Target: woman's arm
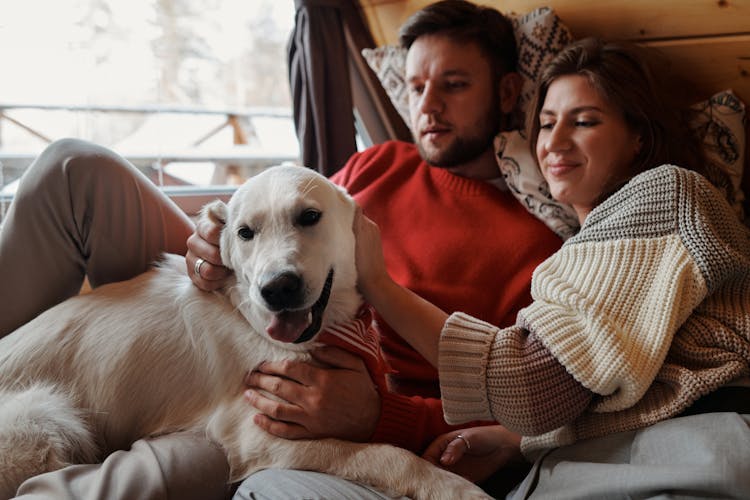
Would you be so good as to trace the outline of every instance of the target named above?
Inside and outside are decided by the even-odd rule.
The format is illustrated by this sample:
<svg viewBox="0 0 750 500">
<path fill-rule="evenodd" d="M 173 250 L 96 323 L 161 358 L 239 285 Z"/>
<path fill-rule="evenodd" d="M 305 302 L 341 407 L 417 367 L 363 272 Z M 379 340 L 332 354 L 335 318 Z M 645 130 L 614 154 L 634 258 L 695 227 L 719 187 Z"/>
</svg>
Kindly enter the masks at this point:
<svg viewBox="0 0 750 500">
<path fill-rule="evenodd" d="M 439 308 L 411 291 L 395 283 L 386 270 L 383 254 L 379 228 L 358 209 L 355 217 L 354 228 L 357 239 L 356 259 L 358 274 L 358 286 L 366 301 L 374 307 L 386 322 L 435 367 L 438 363 L 438 348 L 441 331 L 448 315 Z"/>
</svg>

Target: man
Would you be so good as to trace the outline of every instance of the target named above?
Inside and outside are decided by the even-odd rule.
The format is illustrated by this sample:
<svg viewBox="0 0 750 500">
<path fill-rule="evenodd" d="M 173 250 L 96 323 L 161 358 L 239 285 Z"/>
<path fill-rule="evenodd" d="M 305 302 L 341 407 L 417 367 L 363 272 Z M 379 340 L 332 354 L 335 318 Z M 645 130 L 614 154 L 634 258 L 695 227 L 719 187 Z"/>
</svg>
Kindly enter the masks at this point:
<svg viewBox="0 0 750 500">
<path fill-rule="evenodd" d="M 447 311 L 464 310 L 496 325 L 511 325 L 518 310 L 530 301 L 529 286 L 532 269 L 559 247 L 561 241 L 514 199 L 500 177 L 492 141 L 512 112 L 520 89 L 520 77 L 515 72 L 516 50 L 511 23 L 496 11 L 461 1 L 450 0 L 429 5 L 406 22 L 400 33 L 401 44 L 408 49 L 406 66 L 411 124 L 416 145 L 391 141 L 356 154 L 332 179 L 346 188 L 381 229 L 387 266 L 394 279 Z M 452 429 L 443 421 L 435 370 L 387 326 L 380 321 L 383 350 L 395 373 L 391 378 L 392 394 L 377 394 L 361 361 L 334 348 L 321 350 L 316 357 L 327 367 L 304 364 L 266 364 L 248 377 L 248 401 L 262 412 L 255 422 L 271 433 L 291 439 L 330 436 L 347 439 L 389 442 L 421 453 L 434 438 Z M 315 473 L 291 471 L 265 471 L 249 478 L 237 491 L 241 498 L 314 497 L 379 498 L 378 494 L 356 485 Z M 188 269 L 201 257 L 207 261 L 193 278 L 199 286 L 210 289 L 220 285 L 225 274 L 216 249 L 207 241 L 217 242 L 218 227 L 198 227 L 198 233 L 188 240 Z M 263 397 L 257 388 L 272 393 L 285 401 Z"/>
</svg>

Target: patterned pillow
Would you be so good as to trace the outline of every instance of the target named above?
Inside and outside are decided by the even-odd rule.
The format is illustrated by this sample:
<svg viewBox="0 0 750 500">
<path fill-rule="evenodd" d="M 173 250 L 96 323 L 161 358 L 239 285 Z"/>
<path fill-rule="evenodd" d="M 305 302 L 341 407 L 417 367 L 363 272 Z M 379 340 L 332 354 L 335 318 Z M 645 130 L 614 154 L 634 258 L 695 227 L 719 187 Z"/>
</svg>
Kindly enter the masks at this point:
<svg viewBox="0 0 750 500">
<path fill-rule="evenodd" d="M 511 192 L 528 211 L 542 221 L 559 236 L 564 240 L 574 235 L 580 227 L 576 213 L 570 206 L 557 201 L 551 196 L 548 185 L 538 168 L 536 159 L 532 156 L 529 143 L 519 130 L 499 133 L 495 139 L 494 144 L 499 168 L 506 183 Z"/>
<path fill-rule="evenodd" d="M 405 72 L 406 49 L 398 46 L 388 45 L 372 49 L 368 48 L 362 49 L 362 54 L 369 66 L 374 71 L 391 101 L 406 125 L 410 128 L 409 112 L 407 96 L 407 88 L 404 76 Z"/>
<path fill-rule="evenodd" d="M 572 40 L 570 32 L 553 10 L 547 7 L 542 7 L 522 16 L 511 14 L 507 15 L 512 21 L 519 54 L 518 71 L 523 78 L 522 92 L 519 98 L 519 109 L 524 110 L 533 93 L 535 82 L 541 71 L 555 54 Z M 406 50 L 400 47 L 388 45 L 372 49 L 363 49 L 362 54 L 368 64 L 378 77 L 386 92 L 405 123 L 409 126 L 409 113 L 405 78 L 405 68 Z"/>
<path fill-rule="evenodd" d="M 743 203 L 745 196 L 741 188 L 746 150 L 746 143 L 745 129 L 746 123 L 745 104 L 730 90 L 725 90 L 714 95 L 707 100 L 692 106 L 698 113 L 697 117 L 690 125 L 697 134 L 703 141 L 703 147 L 710 167 L 717 168 L 728 175 L 732 189 L 723 189 L 730 203 L 740 218 L 744 220 Z M 721 189 L 721 182 L 713 178 L 711 180 Z"/>
<path fill-rule="evenodd" d="M 523 111 L 533 96 L 536 82 L 542 71 L 556 54 L 573 40 L 571 33 L 552 9 L 547 7 L 541 7 L 527 14 L 520 16 L 513 14 L 509 15 L 513 23 L 518 49 L 518 71 L 524 79 L 522 90 L 519 99 L 519 107 Z"/>
</svg>

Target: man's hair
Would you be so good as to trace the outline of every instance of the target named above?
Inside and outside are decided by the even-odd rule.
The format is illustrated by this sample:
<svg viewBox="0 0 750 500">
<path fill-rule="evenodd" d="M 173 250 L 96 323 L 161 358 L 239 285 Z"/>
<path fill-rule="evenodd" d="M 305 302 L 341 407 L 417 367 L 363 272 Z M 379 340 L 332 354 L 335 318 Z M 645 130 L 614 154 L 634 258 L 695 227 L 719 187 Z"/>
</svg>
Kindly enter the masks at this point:
<svg viewBox="0 0 750 500">
<path fill-rule="evenodd" d="M 498 78 L 507 72 L 516 71 L 518 55 L 512 22 L 498 11 L 492 8 L 479 6 L 465 0 L 444 0 L 429 5 L 412 15 L 402 26 L 399 32 L 399 43 L 404 48 L 409 49 L 416 39 L 424 35 L 441 35 L 461 43 L 475 43 L 491 64 L 494 72 Z"/>
<path fill-rule="evenodd" d="M 639 172 L 668 163 L 692 169 L 705 174 L 705 165 L 702 152 L 687 125 L 688 107 L 674 99 L 676 95 L 663 85 L 671 78 L 661 77 L 654 72 L 666 67 L 659 54 L 633 43 L 621 42 L 605 42 L 596 38 L 586 38 L 573 43 L 561 51 L 542 72 L 537 88 L 527 113 L 527 130 L 532 152 L 534 156 L 540 127 L 539 116 L 550 86 L 557 78 L 568 75 L 580 75 L 585 76 L 603 98 L 622 114 L 627 125 L 641 137 L 641 149 L 635 160 L 634 171 Z"/>
</svg>

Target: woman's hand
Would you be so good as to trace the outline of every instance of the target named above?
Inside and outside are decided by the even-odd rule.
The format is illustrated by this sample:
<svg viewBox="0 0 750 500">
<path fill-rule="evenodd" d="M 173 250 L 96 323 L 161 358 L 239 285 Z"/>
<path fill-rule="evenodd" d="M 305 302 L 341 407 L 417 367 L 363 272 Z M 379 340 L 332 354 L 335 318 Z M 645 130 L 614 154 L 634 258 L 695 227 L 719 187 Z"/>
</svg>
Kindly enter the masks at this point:
<svg viewBox="0 0 750 500">
<path fill-rule="evenodd" d="M 362 209 L 358 207 L 355 216 L 353 227 L 356 239 L 356 264 L 358 275 L 358 287 L 367 302 L 372 304 L 377 301 L 374 294 L 383 289 L 384 285 L 392 281 L 386 269 L 381 240 L 380 231 L 376 223 L 363 214 Z"/>
<path fill-rule="evenodd" d="M 500 425 L 493 425 L 481 427 L 475 427 L 447 433 L 438 437 L 428 447 L 422 457 L 438 466 L 460 475 L 475 483 L 483 482 L 498 470 L 512 463 L 524 460 L 520 451 L 521 437 Z"/>
<path fill-rule="evenodd" d="M 364 298 L 394 330 L 428 361 L 437 367 L 438 359 L 438 344 L 440 333 L 448 315 L 439 308 L 408 289 L 397 284 L 387 272 L 380 234 L 378 226 L 358 209 L 353 223 L 356 240 L 356 264 L 358 275 L 358 287 Z"/>
<path fill-rule="evenodd" d="M 186 263 L 188 275 L 196 286 L 203 290 L 208 291 L 216 290 L 224 286 L 228 278 L 231 274 L 231 270 L 223 266 L 219 246 L 220 234 L 223 227 L 222 225 L 207 218 L 201 218 L 197 223 L 195 232 L 188 238 L 187 243 Z"/>
</svg>

